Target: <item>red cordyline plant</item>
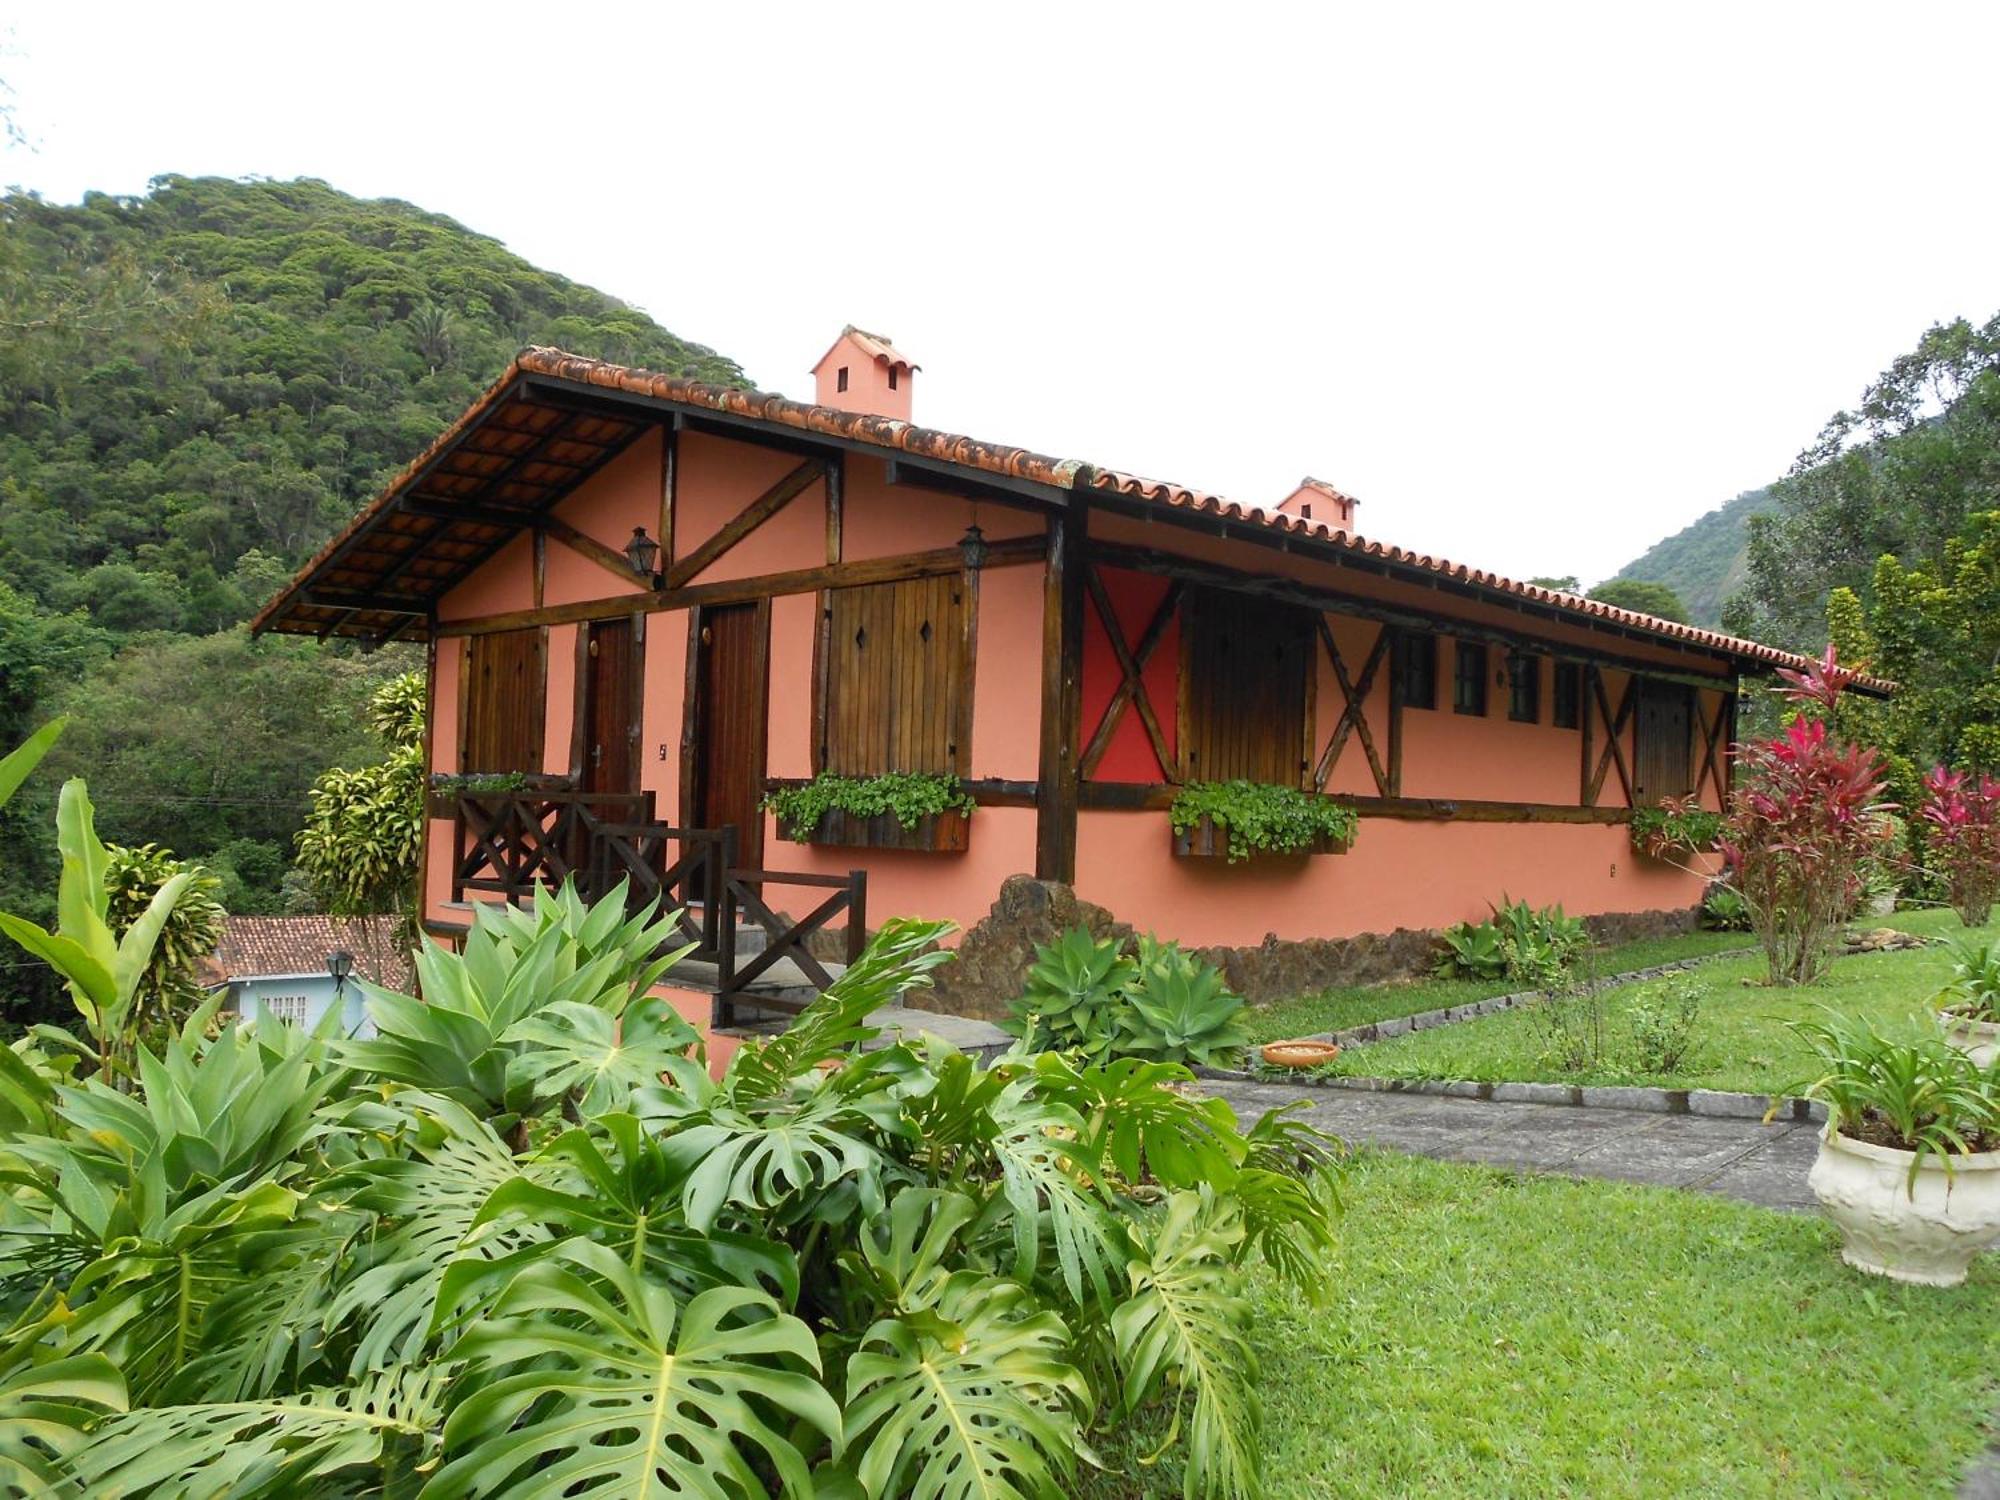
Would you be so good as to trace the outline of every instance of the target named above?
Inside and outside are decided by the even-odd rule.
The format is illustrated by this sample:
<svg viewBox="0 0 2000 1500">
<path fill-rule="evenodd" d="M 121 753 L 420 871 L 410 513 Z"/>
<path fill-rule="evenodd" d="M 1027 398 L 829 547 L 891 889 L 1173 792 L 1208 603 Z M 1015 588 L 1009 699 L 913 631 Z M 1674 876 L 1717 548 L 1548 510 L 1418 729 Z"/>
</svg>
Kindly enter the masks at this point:
<svg viewBox="0 0 2000 1500">
<path fill-rule="evenodd" d="M 2000 783 L 1984 773 L 1975 780 L 1968 773 L 1937 766 L 1924 778 L 1927 797 L 1920 814 L 1931 826 L 1929 845 L 1946 883 L 1950 902 L 1967 927 L 1983 926 L 1989 919 L 2000 887 Z"/>
<path fill-rule="evenodd" d="M 1774 739 L 1735 748 L 1742 781 L 1732 795 L 1722 847 L 1766 954 L 1772 984 L 1803 984 L 1818 978 L 1832 955 L 1841 926 L 1860 900 L 1868 867 L 1890 836 L 1889 804 L 1881 801 L 1885 766 L 1872 748 L 1834 741 L 1828 724 L 1840 694 L 1854 675 L 1839 666 L 1831 646 L 1821 661 L 1802 671 L 1780 670 L 1781 692 L 1804 710 Z"/>
</svg>

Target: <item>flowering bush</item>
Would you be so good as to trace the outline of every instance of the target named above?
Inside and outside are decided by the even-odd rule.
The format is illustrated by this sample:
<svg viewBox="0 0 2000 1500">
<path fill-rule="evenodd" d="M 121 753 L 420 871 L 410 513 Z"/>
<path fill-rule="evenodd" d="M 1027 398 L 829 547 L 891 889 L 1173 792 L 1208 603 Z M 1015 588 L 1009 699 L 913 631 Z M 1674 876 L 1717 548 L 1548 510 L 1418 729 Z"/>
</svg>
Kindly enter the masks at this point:
<svg viewBox="0 0 2000 1500">
<path fill-rule="evenodd" d="M 1879 800 L 1884 786 L 1884 765 L 1874 749 L 1835 741 L 1822 714 L 1830 715 L 1850 675 L 1838 667 L 1831 647 L 1823 660 L 1805 672 L 1780 672 L 1790 686 L 1781 690 L 1803 710 L 1779 736 L 1735 750 L 1743 781 L 1733 794 L 1722 846 L 1768 959 L 1770 983 L 1801 984 L 1818 978 L 1831 955 L 1841 924 L 1861 899 L 1868 871 L 1890 833 L 1889 806 Z"/>
<path fill-rule="evenodd" d="M 1967 927 L 1984 926 L 1989 919 L 2000 885 L 2000 783 L 1984 773 L 1975 781 L 1969 774 L 1937 766 L 1925 778 L 1926 799 L 1920 814 L 1931 827 L 1929 843 L 1952 905 Z"/>
</svg>

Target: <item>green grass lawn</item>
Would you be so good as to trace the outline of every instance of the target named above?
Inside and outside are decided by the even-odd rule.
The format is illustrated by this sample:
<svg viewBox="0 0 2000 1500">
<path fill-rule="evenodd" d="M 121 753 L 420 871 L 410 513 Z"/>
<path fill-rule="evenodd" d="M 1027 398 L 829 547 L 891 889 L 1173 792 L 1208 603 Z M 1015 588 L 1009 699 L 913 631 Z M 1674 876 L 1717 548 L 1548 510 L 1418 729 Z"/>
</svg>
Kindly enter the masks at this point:
<svg viewBox="0 0 2000 1500">
<path fill-rule="evenodd" d="M 1545 1056 L 1547 1043 L 1534 1017 L 1525 1009 L 1347 1049 L 1327 1071 L 1362 1076 L 1456 1080 L 1630 1083 L 1762 1093 L 1785 1090 L 1815 1075 L 1812 1053 L 1785 1027 L 1788 1021 L 1815 1018 L 1823 1005 L 1888 1026 L 1928 1023 L 1929 1002 L 1949 975 L 1950 948 L 1934 948 L 1839 958 L 1825 980 L 1806 988 L 1772 989 L 1755 982 L 1765 973 L 1761 956 L 1723 959 L 1689 973 L 1705 994 L 1694 1052 L 1674 1073 L 1643 1072 L 1633 1054 L 1630 1024 L 1633 1006 L 1651 986 L 1630 986 L 1604 993 L 1604 1056 L 1599 1066 L 1567 1072 Z M 1947 938 L 2000 936 L 2000 924 L 1968 934 L 1951 912 L 1909 912 L 1861 926 L 1891 926 Z"/>
<path fill-rule="evenodd" d="M 1424 979 L 1411 981 L 1337 988 L 1252 1008 L 1245 1013 L 1253 1041 L 1260 1042 L 1337 1030 L 1466 1003 L 1522 989 L 1517 980 Z M 1669 962 L 1743 947 L 1754 941 L 1747 933 L 1695 932 L 1666 938 L 1642 940 L 1594 950 L 1589 960 L 1600 973 L 1626 972 Z"/>
<path fill-rule="evenodd" d="M 1691 1193 L 1524 1175 L 1373 1153 L 1358 1158 L 1344 1194 L 1348 1209 L 1324 1307 L 1266 1286 L 1256 1304 L 1267 1429 L 1262 1447 L 1273 1500 L 1440 1495 L 1495 1497 L 1949 1497 L 2000 1395 L 2000 1254 L 1982 1257 L 1965 1287 L 1944 1292 L 1868 1278 L 1839 1264 L 1834 1229 L 1816 1217 L 1780 1214 Z M 1078 1493 L 1095 1500 L 1180 1494 L 1167 1460 L 1140 1478 L 1087 1481 Z M 1110 1439 L 1106 1458 L 1125 1468 L 1158 1446 L 1159 1424 L 1137 1423 Z"/>
</svg>

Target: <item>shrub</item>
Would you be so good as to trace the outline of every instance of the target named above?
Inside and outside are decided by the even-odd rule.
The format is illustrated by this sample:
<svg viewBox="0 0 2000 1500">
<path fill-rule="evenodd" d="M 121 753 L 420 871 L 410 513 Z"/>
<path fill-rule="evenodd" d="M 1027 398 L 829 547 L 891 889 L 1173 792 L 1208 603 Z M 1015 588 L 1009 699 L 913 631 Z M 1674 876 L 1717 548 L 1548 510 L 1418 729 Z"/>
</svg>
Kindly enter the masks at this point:
<svg viewBox="0 0 2000 1500">
<path fill-rule="evenodd" d="M 1701 913 L 1702 924 L 1709 929 L 1719 931 L 1750 931 L 1751 919 L 1748 904 L 1739 890 L 1721 880 L 1711 881 L 1705 890 Z"/>
<path fill-rule="evenodd" d="M 976 806 L 956 776 L 932 773 L 890 773 L 867 777 L 852 777 L 823 772 L 801 785 L 777 789 L 766 796 L 763 803 L 789 831 L 808 834 L 829 811 L 837 810 L 862 819 L 892 814 L 900 827 L 908 831 L 926 817 L 957 811 L 969 815 Z"/>
<path fill-rule="evenodd" d="M 1230 990 L 1217 968 L 1174 944 L 1143 935 L 1137 939 L 1137 958 L 1125 956 L 1118 938 L 1095 939 L 1081 926 L 1038 949 L 1024 990 L 1001 1027 L 1020 1039 L 1021 1052 L 1065 1051 L 1098 1063 L 1121 1057 L 1209 1065 L 1244 1046 L 1249 1038 L 1239 1022 L 1243 999 Z"/>
<path fill-rule="evenodd" d="M 1700 807 L 1697 796 L 1666 798 L 1657 806 L 1643 806 L 1633 810 L 1630 827 L 1633 845 L 1642 853 L 1655 859 L 1666 859 L 1676 854 L 1692 855 L 1712 850 L 1723 832 L 1722 814 Z"/>
<path fill-rule="evenodd" d="M 1553 985 L 1528 1012 L 1542 1044 L 1542 1059 L 1551 1066 L 1565 1072 L 1581 1072 L 1597 1068 L 1604 1058 L 1604 1008 L 1601 987 L 1588 982 Z"/>
<path fill-rule="evenodd" d="M 1237 863 L 1257 853 L 1288 853 L 1310 850 L 1323 840 L 1343 847 L 1352 844 L 1359 822 L 1353 808 L 1295 787 L 1233 780 L 1225 782 L 1190 782 L 1177 793 L 1169 809 L 1169 819 L 1176 835 L 1184 833 L 1205 816 L 1227 832 L 1228 862 Z"/>
<path fill-rule="evenodd" d="M 225 913 L 217 898 L 222 882 L 199 864 L 177 860 L 171 852 L 149 843 L 134 847 L 107 845 L 104 878 L 106 897 L 105 920 L 115 935 L 122 935 L 144 916 L 160 889 L 178 874 L 189 876 L 160 931 L 134 997 L 140 1027 L 180 1024 L 208 997 L 196 973 L 221 938 Z"/>
<path fill-rule="evenodd" d="M 1929 843 L 1953 908 L 1968 928 L 1986 925 L 2000 887 L 2000 783 L 1984 773 L 1974 780 L 1969 774 L 1937 766 L 1924 779 L 1926 798 L 1920 814 L 1930 826 Z"/>
<path fill-rule="evenodd" d="M 1991 1023 L 2000 1022 L 2000 943 L 1988 942 L 1979 944 L 1964 944 L 1954 947 L 1952 976 L 1936 998 L 1940 1007 L 1963 1019 Z"/>
<path fill-rule="evenodd" d="M 1841 924 L 1862 898 L 1868 867 L 1891 833 L 1880 797 L 1884 784 L 1882 762 L 1872 749 L 1834 742 L 1825 719 L 1801 712 L 1779 736 L 1740 748 L 1737 756 L 1744 775 L 1732 798 L 1723 847 L 1767 958 L 1771 984 L 1800 984 L 1817 979 L 1832 955 Z M 1831 715 L 1847 677 L 1829 648 L 1824 660 L 1804 672 L 1780 672 L 1792 686 L 1783 691 L 1798 704 Z"/>
<path fill-rule="evenodd" d="M 1503 897 L 1503 904 L 1492 908 L 1493 917 L 1482 923 L 1460 922 L 1441 933 L 1446 950 L 1435 966 L 1440 977 L 1469 977 L 1489 980 L 1504 977 L 1537 986 L 1558 983 L 1590 943 L 1583 921 L 1567 916 L 1560 905 L 1534 909 L 1526 901 L 1512 902 Z"/>
<path fill-rule="evenodd" d="M 1691 1055 L 1699 1025 L 1704 994 L 1702 987 L 1693 980 L 1676 977 L 1640 990 L 1632 1009 L 1633 1062 L 1637 1071 L 1664 1075 L 1678 1071 Z"/>
</svg>

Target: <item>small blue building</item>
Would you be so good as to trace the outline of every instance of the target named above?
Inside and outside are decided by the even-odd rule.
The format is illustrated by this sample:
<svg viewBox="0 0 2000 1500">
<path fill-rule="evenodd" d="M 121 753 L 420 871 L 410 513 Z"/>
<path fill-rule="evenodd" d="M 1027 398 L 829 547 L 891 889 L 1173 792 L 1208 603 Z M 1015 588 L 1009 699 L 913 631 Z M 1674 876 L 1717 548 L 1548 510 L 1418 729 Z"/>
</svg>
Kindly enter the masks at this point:
<svg viewBox="0 0 2000 1500">
<path fill-rule="evenodd" d="M 331 1009 L 340 1011 L 340 1030 L 349 1035 L 371 1035 L 359 979 L 408 994 L 412 980 L 410 957 L 397 938 L 398 919 L 387 915 L 347 919 L 314 916 L 229 916 L 221 938 L 206 965 L 206 981 L 211 989 L 226 989 L 225 1008 L 247 1018 L 315 1028 Z"/>
</svg>

